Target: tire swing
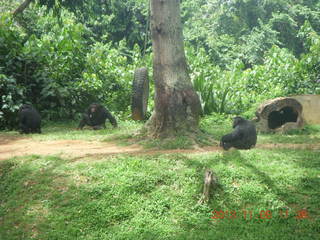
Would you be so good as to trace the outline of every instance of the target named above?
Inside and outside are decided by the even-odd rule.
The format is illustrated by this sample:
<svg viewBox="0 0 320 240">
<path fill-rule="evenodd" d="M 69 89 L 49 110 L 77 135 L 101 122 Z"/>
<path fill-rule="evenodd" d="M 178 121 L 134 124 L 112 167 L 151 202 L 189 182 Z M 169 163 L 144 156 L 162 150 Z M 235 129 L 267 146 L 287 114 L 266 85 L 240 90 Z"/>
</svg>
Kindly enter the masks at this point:
<svg viewBox="0 0 320 240">
<path fill-rule="evenodd" d="M 132 87 L 132 98 L 131 105 L 132 119 L 135 120 L 146 120 L 147 118 L 147 112 L 149 93 L 149 85 L 148 68 L 146 67 L 143 67 L 135 69 L 134 73 L 134 77 Z M 148 8 L 148 17 L 145 32 L 146 32 L 144 42 L 144 50 L 142 55 L 142 59 L 145 59 L 146 47 L 147 49 L 148 35 L 149 37 L 148 31 L 150 23 L 150 8 Z M 142 62 L 146 62 L 145 60 Z"/>
<path fill-rule="evenodd" d="M 145 120 L 147 111 L 149 92 L 149 85 L 148 70 L 145 66 L 141 68 L 137 68 L 134 73 L 134 76 L 132 88 L 132 105 L 131 103 L 132 119 L 135 120 Z"/>
</svg>

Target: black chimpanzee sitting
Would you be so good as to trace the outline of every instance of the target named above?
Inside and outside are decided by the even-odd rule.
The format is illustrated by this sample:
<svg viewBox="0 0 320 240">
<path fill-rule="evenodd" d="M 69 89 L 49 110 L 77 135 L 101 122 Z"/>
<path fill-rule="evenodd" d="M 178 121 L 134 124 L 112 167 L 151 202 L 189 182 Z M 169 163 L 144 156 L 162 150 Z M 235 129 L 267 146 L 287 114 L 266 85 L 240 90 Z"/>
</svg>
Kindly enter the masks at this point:
<svg viewBox="0 0 320 240">
<path fill-rule="evenodd" d="M 239 149 L 249 149 L 255 146 L 255 145 L 257 141 L 257 134 L 255 126 L 252 122 L 245 119 L 241 117 L 238 116 L 234 118 L 233 123 L 233 128 L 234 128 L 233 132 L 226 135 L 225 135 L 221 138 L 220 145 L 225 150 L 227 150 L 232 147 Z"/>
<path fill-rule="evenodd" d="M 27 104 L 23 104 L 20 108 L 18 113 L 20 125 L 20 133 L 27 133 L 25 134 L 32 133 L 41 133 L 41 119 L 40 115 L 36 109 L 31 106 L 33 105 Z"/>
<path fill-rule="evenodd" d="M 117 122 L 116 120 L 108 110 L 108 109 L 101 105 L 96 103 L 92 103 L 94 104 L 91 104 L 83 115 L 82 119 L 79 124 L 78 128 L 81 129 L 86 125 L 92 126 L 94 130 L 97 130 L 103 128 L 101 127 L 106 128 L 105 123 L 106 119 L 109 119 L 110 123 L 115 127 L 117 127 Z"/>
</svg>

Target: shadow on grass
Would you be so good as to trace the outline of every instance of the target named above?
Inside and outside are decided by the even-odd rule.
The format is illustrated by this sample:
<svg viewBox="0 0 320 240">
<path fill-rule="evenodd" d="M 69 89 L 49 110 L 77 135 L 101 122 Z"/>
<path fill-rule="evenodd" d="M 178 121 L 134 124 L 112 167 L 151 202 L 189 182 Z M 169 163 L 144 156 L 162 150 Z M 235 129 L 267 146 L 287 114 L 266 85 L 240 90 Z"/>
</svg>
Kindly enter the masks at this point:
<svg viewBox="0 0 320 240">
<path fill-rule="evenodd" d="M 271 151 L 262 150 L 246 151 L 233 151 L 214 156 L 206 161 L 195 159 L 186 159 L 187 166 L 203 172 L 205 168 L 209 167 L 215 171 L 219 177 L 222 188 L 215 189 L 208 204 L 211 210 L 224 211 L 223 218 L 209 220 L 213 213 L 208 218 L 195 220 L 187 217 L 179 222 L 182 229 L 180 234 L 176 234 L 172 239 L 289 239 L 318 239 L 320 235 L 319 227 L 320 220 L 319 211 L 320 201 L 319 188 L 320 180 L 319 176 L 320 166 L 318 152 L 303 150 L 285 150 L 278 149 Z M 239 193 L 246 190 L 250 196 L 250 188 L 243 188 L 253 180 L 265 188 L 263 192 L 251 194 L 252 199 L 247 199 Z M 309 216 L 305 219 L 297 219 L 299 210 L 306 210 Z M 281 158 L 287 160 L 279 163 L 279 169 L 274 168 L 275 163 Z M 293 173 L 282 177 L 281 172 L 287 169 Z M 268 209 L 272 213 L 271 218 L 267 219 L 265 213 Z M 287 177 L 292 179 L 284 181 L 280 180 Z M 231 215 L 230 211 L 236 212 L 235 217 Z M 233 176 L 228 175 L 231 167 Z M 265 158 L 269 151 L 271 158 Z M 288 210 L 288 216 L 281 214 Z M 273 155 L 280 155 L 273 160 Z M 280 172 L 274 174 L 273 169 Z M 203 177 L 197 180 L 203 181 Z M 236 185 L 240 181 L 240 187 Z M 252 218 L 248 215 L 252 212 Z M 260 198 L 259 194 L 265 196 Z M 259 161 L 267 161 L 262 163 Z"/>
</svg>

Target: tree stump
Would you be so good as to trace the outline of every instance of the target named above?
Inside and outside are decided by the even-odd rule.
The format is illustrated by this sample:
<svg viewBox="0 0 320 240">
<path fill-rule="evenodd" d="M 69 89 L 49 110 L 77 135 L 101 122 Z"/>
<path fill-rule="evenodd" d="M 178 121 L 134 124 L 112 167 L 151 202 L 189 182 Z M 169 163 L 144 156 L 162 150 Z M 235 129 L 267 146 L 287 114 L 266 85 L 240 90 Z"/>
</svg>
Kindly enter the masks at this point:
<svg viewBox="0 0 320 240">
<path fill-rule="evenodd" d="M 304 123 L 302 116 L 303 107 L 296 99 L 289 97 L 282 97 L 270 100 L 269 100 L 264 103 L 257 109 L 256 114 L 256 126 L 259 132 L 287 132 L 288 130 L 301 128 Z"/>
<path fill-rule="evenodd" d="M 217 178 L 213 171 L 209 169 L 208 168 L 205 172 L 204 181 L 204 186 L 202 195 L 198 203 L 201 204 L 208 202 L 210 197 L 210 189 L 212 189 L 215 187 L 216 187 L 218 180 L 217 182 Z"/>
</svg>

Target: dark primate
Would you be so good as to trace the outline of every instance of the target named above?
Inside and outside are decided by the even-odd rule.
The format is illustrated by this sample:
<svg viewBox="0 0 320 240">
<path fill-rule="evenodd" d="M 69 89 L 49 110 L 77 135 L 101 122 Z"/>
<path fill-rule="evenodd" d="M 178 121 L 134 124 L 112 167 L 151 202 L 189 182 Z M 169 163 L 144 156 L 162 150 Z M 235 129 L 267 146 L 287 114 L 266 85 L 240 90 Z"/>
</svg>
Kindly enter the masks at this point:
<svg viewBox="0 0 320 240">
<path fill-rule="evenodd" d="M 41 118 L 37 110 L 34 108 L 29 104 L 25 104 L 20 107 L 18 115 L 19 116 L 20 128 L 20 133 L 27 133 L 25 134 L 32 133 L 41 133 Z"/>
<path fill-rule="evenodd" d="M 241 117 L 238 116 L 234 118 L 233 123 L 233 128 L 234 128 L 233 132 L 226 135 L 225 135 L 221 138 L 220 145 L 224 150 L 228 150 L 229 148 L 234 147 L 238 149 L 249 149 L 255 146 L 255 145 L 257 141 L 257 135 L 255 126 L 252 122 L 245 119 Z"/>
<path fill-rule="evenodd" d="M 95 103 L 91 104 L 83 115 L 83 117 L 79 124 L 78 128 L 81 129 L 86 125 L 92 126 L 94 130 L 97 130 L 103 128 L 101 127 L 106 128 L 105 123 L 106 119 L 109 119 L 110 123 L 115 127 L 117 127 L 117 122 L 116 120 L 108 110 L 103 106 L 99 104 Z"/>
</svg>

